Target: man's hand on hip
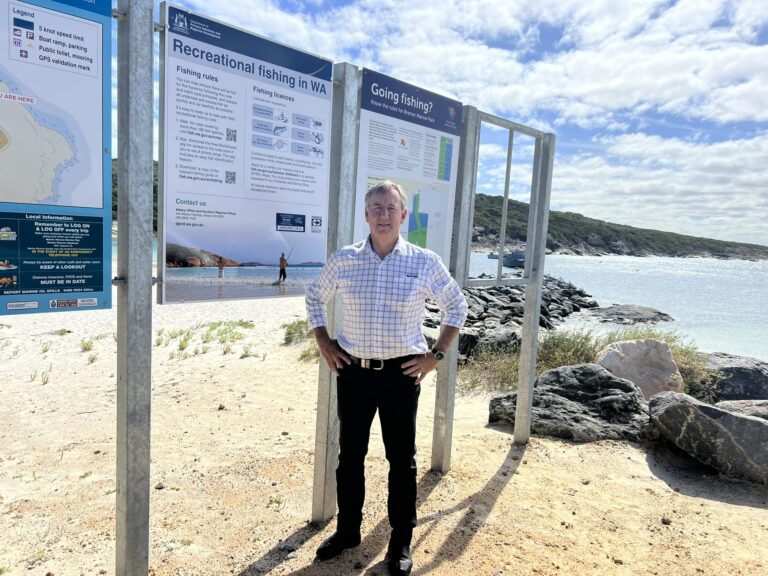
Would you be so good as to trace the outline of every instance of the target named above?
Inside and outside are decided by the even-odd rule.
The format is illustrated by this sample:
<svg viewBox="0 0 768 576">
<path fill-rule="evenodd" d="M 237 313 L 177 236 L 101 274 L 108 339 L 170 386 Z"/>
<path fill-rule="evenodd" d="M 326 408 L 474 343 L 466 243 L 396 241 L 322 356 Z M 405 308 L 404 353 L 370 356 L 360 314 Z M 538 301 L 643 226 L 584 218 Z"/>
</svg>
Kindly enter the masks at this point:
<svg viewBox="0 0 768 576">
<path fill-rule="evenodd" d="M 314 333 L 317 344 L 321 354 L 331 370 L 334 374 L 338 375 L 338 371 L 346 365 L 351 365 L 351 360 L 340 347 L 336 339 L 331 339 L 325 327 L 322 326 L 314 329 Z"/>
<path fill-rule="evenodd" d="M 426 353 L 428 354 L 417 356 L 401 365 L 403 369 L 403 374 L 416 378 L 415 384 L 420 384 L 427 374 L 436 368 L 439 362 L 431 353 Z"/>
</svg>

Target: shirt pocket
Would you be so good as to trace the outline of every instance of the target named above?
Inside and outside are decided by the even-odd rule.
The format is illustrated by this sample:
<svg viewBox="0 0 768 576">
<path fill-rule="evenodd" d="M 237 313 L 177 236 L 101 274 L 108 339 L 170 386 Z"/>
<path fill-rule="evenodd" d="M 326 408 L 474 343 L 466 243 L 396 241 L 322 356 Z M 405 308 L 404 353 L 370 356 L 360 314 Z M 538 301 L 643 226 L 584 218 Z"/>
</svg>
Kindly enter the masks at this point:
<svg viewBox="0 0 768 576">
<path fill-rule="evenodd" d="M 394 305 L 399 305 L 403 306 L 412 304 L 419 301 L 424 301 L 423 284 L 422 280 L 417 277 L 404 276 L 396 278 L 392 281 L 392 287 L 387 299 Z"/>
</svg>

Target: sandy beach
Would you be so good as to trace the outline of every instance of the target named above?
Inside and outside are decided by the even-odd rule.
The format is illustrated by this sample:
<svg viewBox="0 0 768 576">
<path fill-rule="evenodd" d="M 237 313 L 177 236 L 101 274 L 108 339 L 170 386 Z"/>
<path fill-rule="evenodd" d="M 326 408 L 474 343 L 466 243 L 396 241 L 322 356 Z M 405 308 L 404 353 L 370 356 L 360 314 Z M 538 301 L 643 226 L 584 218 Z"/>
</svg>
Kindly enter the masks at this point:
<svg viewBox="0 0 768 576">
<path fill-rule="evenodd" d="M 334 522 L 319 527 L 310 524 L 318 363 L 299 360 L 301 346 L 284 346 L 282 324 L 305 317 L 302 296 L 275 299 L 155 306 L 153 320 L 153 373 L 150 571 L 154 576 L 281 575 L 385 575 L 387 466 L 375 424 L 367 468 L 368 488 L 362 545 L 327 563 L 312 563 L 316 546 L 333 531 Z M 615 442 L 580 445 L 535 436 L 525 447 L 514 447 L 510 427 L 487 425 L 488 396 L 459 397 L 456 404 L 452 470 L 444 476 L 429 471 L 435 379 L 430 377 L 422 391 L 418 438 L 419 523 L 413 540 L 414 575 L 740 575 L 768 574 L 768 488 L 723 478 L 668 450 Z M 0 321 L 0 357 L 7 377 L 0 389 L 0 574 L 40 576 L 114 574 L 115 536 L 115 478 L 116 310 L 5 317 Z M 253 327 L 235 325 L 240 320 L 254 322 Z"/>
</svg>

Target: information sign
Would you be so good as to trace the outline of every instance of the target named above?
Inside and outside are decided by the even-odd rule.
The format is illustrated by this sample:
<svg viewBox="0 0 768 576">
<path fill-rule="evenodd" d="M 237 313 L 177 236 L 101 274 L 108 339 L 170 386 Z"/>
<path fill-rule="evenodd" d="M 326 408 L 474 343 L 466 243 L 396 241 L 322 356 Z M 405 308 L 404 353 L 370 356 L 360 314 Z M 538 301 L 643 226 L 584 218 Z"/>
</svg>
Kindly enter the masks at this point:
<svg viewBox="0 0 768 576">
<path fill-rule="evenodd" d="M 326 257 L 332 87 L 332 62 L 187 11 L 166 4 L 163 73 L 162 131 L 163 135 L 164 258 L 163 301 L 170 302 L 268 296 L 298 293 L 316 276 Z M 287 279 L 280 281 L 280 257 L 287 259 Z"/>
<path fill-rule="evenodd" d="M 104 0 L 21 1 L 0 0 L 0 191 L 0 314 L 103 308 L 111 307 L 111 88 L 111 3 Z"/>
<path fill-rule="evenodd" d="M 401 236 L 412 243 L 436 251 L 445 262 L 449 261 L 462 115 L 462 103 L 366 69 L 363 72 L 359 141 L 357 193 L 357 206 L 363 206 L 365 192 L 379 180 L 391 180 L 402 186 L 408 195 L 408 216 L 401 227 Z M 366 237 L 367 229 L 362 210 L 356 210 L 355 240 Z"/>
</svg>

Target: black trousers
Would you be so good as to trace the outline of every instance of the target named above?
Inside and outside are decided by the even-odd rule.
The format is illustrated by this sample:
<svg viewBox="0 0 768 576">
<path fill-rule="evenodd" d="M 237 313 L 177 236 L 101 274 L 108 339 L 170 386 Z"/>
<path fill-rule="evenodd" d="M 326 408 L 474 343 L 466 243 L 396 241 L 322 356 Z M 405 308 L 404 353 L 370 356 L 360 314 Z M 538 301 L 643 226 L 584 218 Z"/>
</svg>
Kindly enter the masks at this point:
<svg viewBox="0 0 768 576">
<path fill-rule="evenodd" d="M 400 361 L 388 362 L 380 372 L 353 364 L 341 369 L 337 381 L 338 412 L 340 423 L 340 445 L 339 464 L 336 472 L 338 508 L 338 531 L 356 533 L 360 530 L 365 492 L 365 461 L 373 418 L 378 410 L 386 456 L 389 463 L 388 492 L 388 514 L 392 532 L 391 542 L 398 544 L 410 544 L 413 529 L 416 525 L 416 482 L 415 441 L 417 409 L 421 386 L 415 384 L 415 378 L 403 374 L 399 364 L 408 360 L 404 358 Z"/>
</svg>

